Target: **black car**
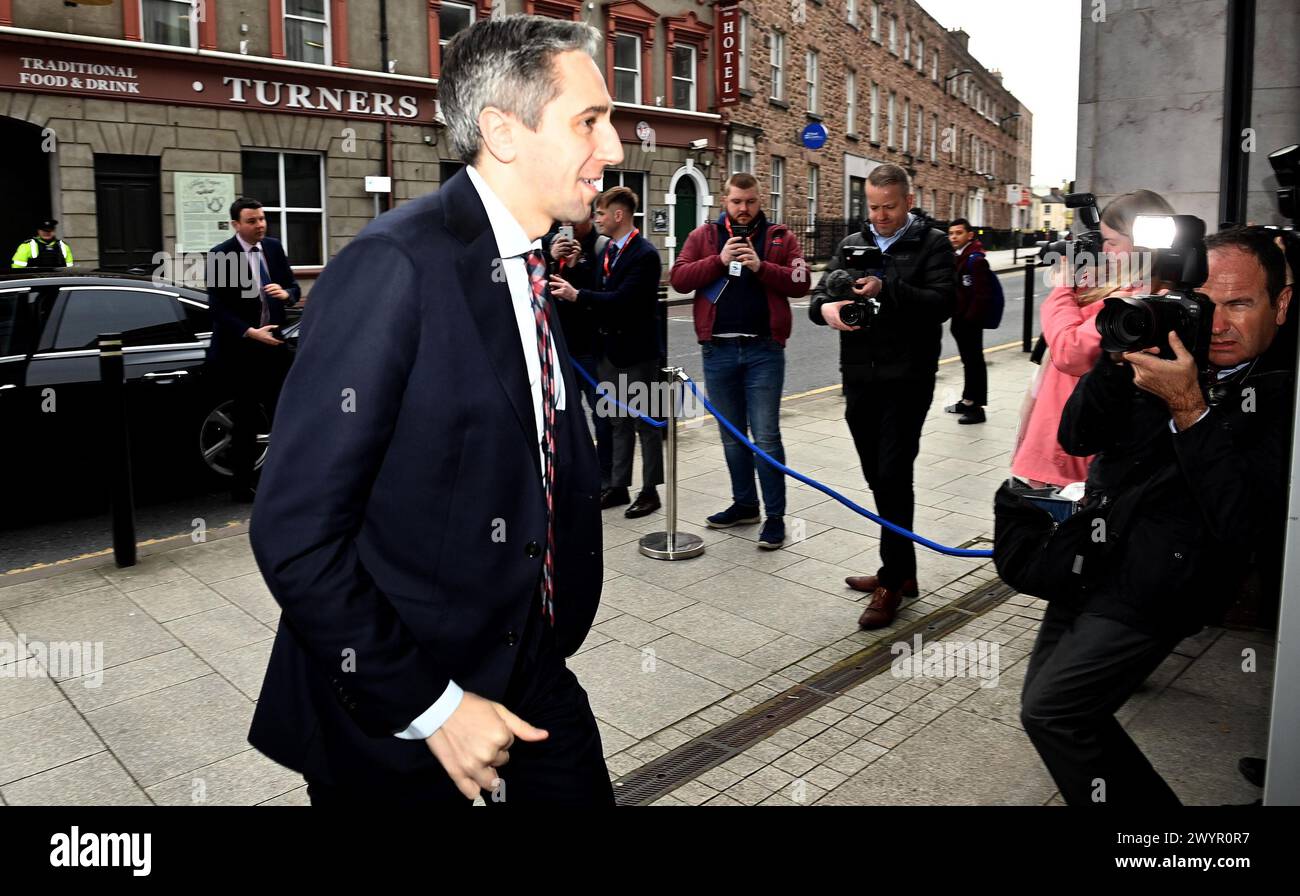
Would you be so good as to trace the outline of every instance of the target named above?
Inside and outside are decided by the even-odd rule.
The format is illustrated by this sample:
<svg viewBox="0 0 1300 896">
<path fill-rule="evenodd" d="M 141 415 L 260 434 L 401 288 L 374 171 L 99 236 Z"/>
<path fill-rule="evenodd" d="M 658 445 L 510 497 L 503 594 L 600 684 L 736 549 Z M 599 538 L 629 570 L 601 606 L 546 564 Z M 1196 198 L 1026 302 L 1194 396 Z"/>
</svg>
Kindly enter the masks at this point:
<svg viewBox="0 0 1300 896">
<path fill-rule="evenodd" d="M 206 356 L 213 326 L 205 292 L 156 282 L 147 277 L 94 272 L 61 271 L 38 275 L 30 273 L 0 275 L 0 457 L 10 485 L 26 485 L 36 496 L 69 479 L 92 482 L 103 477 L 103 419 L 97 338 L 102 333 L 122 333 L 124 345 L 127 411 L 136 482 L 162 471 L 171 476 L 197 473 L 218 480 L 229 476 L 231 398 L 208 367 Z M 259 436 L 258 466 L 265 456 L 267 438 L 265 424 Z M 285 335 L 293 347 L 297 325 L 286 328 Z M 24 471 L 11 480 L 9 471 Z"/>
</svg>

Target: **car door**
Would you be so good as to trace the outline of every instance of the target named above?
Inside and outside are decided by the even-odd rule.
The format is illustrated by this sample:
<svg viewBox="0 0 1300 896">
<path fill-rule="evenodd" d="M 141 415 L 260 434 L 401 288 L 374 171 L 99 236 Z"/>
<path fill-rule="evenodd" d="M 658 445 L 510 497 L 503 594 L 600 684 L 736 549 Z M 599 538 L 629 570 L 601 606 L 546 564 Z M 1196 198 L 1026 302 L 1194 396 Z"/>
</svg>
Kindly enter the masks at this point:
<svg viewBox="0 0 1300 896">
<path fill-rule="evenodd" d="M 21 469 L 20 461 L 24 454 L 23 447 L 31 432 L 33 409 L 31 397 L 26 387 L 26 372 L 34 340 L 34 312 L 32 306 L 35 296 L 30 287 L 0 288 L 0 469 L 11 471 Z M 1 505 L 17 495 L 6 494 L 0 501 Z M 0 506 L 0 517 L 7 518 L 6 507 Z"/>
<path fill-rule="evenodd" d="M 104 473 L 106 421 L 99 367 L 98 336 L 105 333 L 122 333 L 126 386 L 126 410 L 137 481 L 157 464 L 168 466 L 181 458 L 192 407 L 196 406 L 204 362 L 204 348 L 185 321 L 176 290 L 139 285 L 86 284 L 62 287 L 40 348 L 28 368 L 28 387 L 45 393 L 55 405 L 54 425 L 47 428 L 49 456 L 74 467 Z"/>
</svg>

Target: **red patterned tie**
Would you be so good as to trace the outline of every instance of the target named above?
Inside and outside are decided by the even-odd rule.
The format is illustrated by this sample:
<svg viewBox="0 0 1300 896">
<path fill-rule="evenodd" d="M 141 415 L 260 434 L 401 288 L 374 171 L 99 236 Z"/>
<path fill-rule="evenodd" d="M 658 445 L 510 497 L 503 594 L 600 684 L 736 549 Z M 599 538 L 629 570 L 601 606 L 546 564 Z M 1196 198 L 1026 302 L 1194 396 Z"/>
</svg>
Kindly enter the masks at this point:
<svg viewBox="0 0 1300 896">
<path fill-rule="evenodd" d="M 541 437 L 543 456 L 543 481 L 547 512 L 547 533 L 543 558 L 542 595 L 543 614 L 554 624 L 554 510 L 553 497 L 555 441 L 555 418 L 557 398 L 556 372 L 552 363 L 552 342 L 549 314 L 550 305 L 546 293 L 546 264 L 540 251 L 530 251 L 525 258 L 529 279 L 530 293 L 536 326 L 540 363 L 543 404 L 543 430 Z"/>
</svg>

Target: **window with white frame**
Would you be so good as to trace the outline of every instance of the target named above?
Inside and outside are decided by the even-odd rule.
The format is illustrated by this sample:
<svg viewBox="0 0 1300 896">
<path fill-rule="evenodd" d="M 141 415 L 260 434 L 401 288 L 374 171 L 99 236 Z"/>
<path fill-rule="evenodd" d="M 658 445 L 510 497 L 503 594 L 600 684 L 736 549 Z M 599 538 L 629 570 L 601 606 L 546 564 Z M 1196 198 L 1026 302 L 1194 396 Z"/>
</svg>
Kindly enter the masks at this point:
<svg viewBox="0 0 1300 896">
<path fill-rule="evenodd" d="M 784 158 L 777 156 L 772 156 L 771 163 L 770 191 L 768 209 L 772 223 L 780 223 L 783 216 L 783 189 L 785 162 Z"/>
<path fill-rule="evenodd" d="M 456 34 L 472 25 L 476 18 L 476 6 L 464 3 L 448 2 L 444 0 L 439 10 L 439 39 L 440 51 L 445 49 L 446 45 Z"/>
<path fill-rule="evenodd" d="M 747 150 L 733 149 L 731 155 L 731 160 L 730 167 L 731 173 L 753 173 L 754 167 L 753 153 L 752 150 Z"/>
<path fill-rule="evenodd" d="M 889 36 L 888 45 L 889 51 L 895 55 L 898 55 L 898 23 L 897 16 L 891 15 L 889 22 Z"/>
<path fill-rule="evenodd" d="M 939 80 L 939 54 L 937 50 L 931 50 L 931 77 L 933 81 L 937 83 Z"/>
<path fill-rule="evenodd" d="M 261 201 L 266 216 L 268 235 L 282 241 L 286 253 L 294 265 L 316 266 L 325 264 L 327 245 L 323 156 L 319 153 L 303 152 L 248 150 L 241 154 L 243 189 L 241 194 Z"/>
<path fill-rule="evenodd" d="M 880 32 L 880 4 L 876 0 L 872 0 L 870 7 L 870 34 L 872 39 L 878 43 L 881 41 Z"/>
<path fill-rule="evenodd" d="M 603 176 L 603 185 L 606 190 L 616 186 L 623 186 L 632 190 L 638 198 L 637 209 L 633 216 L 633 225 L 645 233 L 645 215 L 646 197 L 645 188 L 647 173 L 637 171 L 624 171 L 607 169 Z"/>
<path fill-rule="evenodd" d="M 937 161 L 937 141 L 938 119 L 937 114 L 932 114 L 931 127 L 930 154 L 931 161 Z"/>
<path fill-rule="evenodd" d="M 857 85 L 856 72 L 850 69 L 847 73 L 846 86 L 846 132 L 850 134 L 856 134 L 857 118 Z"/>
<path fill-rule="evenodd" d="M 890 91 L 888 98 L 887 115 L 887 145 L 891 148 L 895 146 L 895 117 L 896 95 L 895 91 Z"/>
<path fill-rule="evenodd" d="M 144 41 L 151 43 L 192 48 L 197 48 L 197 35 L 194 0 L 140 0 L 142 35 Z"/>
<path fill-rule="evenodd" d="M 287 57 L 293 60 L 327 65 L 331 63 L 331 52 L 329 42 L 329 13 L 327 0 L 284 0 L 284 21 L 285 49 Z"/>
<path fill-rule="evenodd" d="M 773 30 L 769 36 L 771 88 L 771 99 L 784 100 L 784 62 L 785 36 L 782 32 Z"/>
<path fill-rule="evenodd" d="M 905 65 L 911 65 L 912 57 L 912 32 L 909 26 L 904 31 L 904 46 L 902 59 Z"/>
<path fill-rule="evenodd" d="M 858 23 L 858 9 L 857 0 L 846 0 L 846 20 L 855 27 Z"/>
<path fill-rule="evenodd" d="M 870 93 L 870 112 L 869 139 L 874 143 L 879 143 L 879 105 L 880 89 L 878 83 L 872 82 Z"/>
<path fill-rule="evenodd" d="M 904 152 L 910 152 L 910 132 L 911 110 L 910 100 L 905 99 L 903 105 L 902 128 L 902 136 L 901 147 Z M 891 146 L 892 144 L 892 132 L 891 134 Z"/>
<path fill-rule="evenodd" d="M 819 60 L 817 50 L 808 50 L 806 56 L 807 111 L 815 114 L 819 111 L 818 100 L 818 68 Z"/>
<path fill-rule="evenodd" d="M 808 170 L 807 199 L 808 223 L 810 227 L 817 218 L 819 186 L 819 167 L 809 163 Z"/>
<path fill-rule="evenodd" d="M 614 99 L 618 102 L 640 104 L 642 95 L 641 74 L 641 41 L 639 36 L 620 33 L 615 34 L 614 72 Z"/>
<path fill-rule="evenodd" d="M 924 71 L 925 64 L 924 41 L 922 37 L 918 35 L 916 40 L 915 55 L 915 65 L 918 71 Z"/>
<path fill-rule="evenodd" d="M 694 111 L 696 107 L 696 50 L 693 46 L 679 44 L 673 48 L 673 70 L 672 74 L 673 108 Z"/>
<path fill-rule="evenodd" d="M 739 48 L 738 52 L 739 60 L 738 65 L 739 85 L 741 89 L 749 89 L 749 54 L 750 14 L 742 11 L 739 18 Z"/>
<path fill-rule="evenodd" d="M 918 106 L 916 113 L 915 128 L 914 132 L 915 138 L 915 155 L 918 159 L 923 157 L 924 131 L 924 118 L 923 107 Z"/>
</svg>

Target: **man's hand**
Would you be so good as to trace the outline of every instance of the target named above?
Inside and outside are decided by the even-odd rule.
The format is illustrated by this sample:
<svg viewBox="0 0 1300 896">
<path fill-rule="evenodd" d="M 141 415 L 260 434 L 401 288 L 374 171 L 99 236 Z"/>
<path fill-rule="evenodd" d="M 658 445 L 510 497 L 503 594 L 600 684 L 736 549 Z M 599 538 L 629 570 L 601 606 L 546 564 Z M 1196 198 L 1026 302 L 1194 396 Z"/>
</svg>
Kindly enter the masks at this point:
<svg viewBox="0 0 1300 896">
<path fill-rule="evenodd" d="M 883 281 L 879 278 L 873 275 L 857 279 L 853 288 L 854 293 L 865 298 L 873 298 L 879 295 L 883 287 Z"/>
<path fill-rule="evenodd" d="M 731 261 L 742 260 L 741 255 L 743 249 L 749 249 L 752 253 L 752 247 L 750 247 L 746 238 L 742 237 L 731 237 L 724 245 L 719 254 L 720 259 L 724 265 L 730 265 Z"/>
<path fill-rule="evenodd" d="M 277 329 L 279 325 L 271 324 L 260 328 L 250 328 L 245 332 L 245 336 L 256 341 L 269 345 L 276 346 L 286 344 L 274 335 L 273 331 Z"/>
<path fill-rule="evenodd" d="M 495 770 L 509 762 L 509 751 L 516 738 L 530 742 L 543 741 L 549 736 L 547 731 L 536 728 L 520 719 L 500 704 L 466 692 L 457 708 L 441 727 L 425 742 L 459 790 L 470 800 L 477 798 L 481 790 L 493 790 L 498 775 Z"/>
<path fill-rule="evenodd" d="M 567 258 L 573 253 L 576 246 L 574 242 L 562 237 L 557 237 L 551 242 L 550 251 L 552 259 L 558 261 Z"/>
<path fill-rule="evenodd" d="M 828 325 L 837 330 L 848 332 L 859 330 L 860 326 L 851 326 L 844 324 L 840 318 L 840 309 L 853 303 L 851 299 L 823 304 L 821 308 L 822 316 Z"/>
<path fill-rule="evenodd" d="M 1158 358 L 1158 348 L 1153 347 L 1144 351 L 1126 353 L 1122 356 L 1133 368 L 1135 385 L 1162 399 L 1168 407 L 1176 427 L 1181 431 L 1193 425 L 1207 409 L 1197 378 L 1197 371 L 1194 360 L 1174 331 L 1168 334 L 1169 344 L 1175 355 L 1173 360 Z"/>
<path fill-rule="evenodd" d="M 563 300 L 572 302 L 577 300 L 577 291 L 570 283 L 558 275 L 551 275 L 550 280 L 550 292 L 552 296 Z"/>
<path fill-rule="evenodd" d="M 270 283 L 263 287 L 263 291 L 268 297 L 282 301 L 290 299 L 291 297 L 290 293 L 278 284 L 274 283 Z"/>
<path fill-rule="evenodd" d="M 747 240 L 739 249 L 736 257 L 744 267 L 748 268 L 755 273 L 758 273 L 761 262 L 751 244 Z"/>
</svg>

